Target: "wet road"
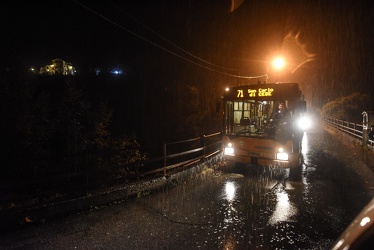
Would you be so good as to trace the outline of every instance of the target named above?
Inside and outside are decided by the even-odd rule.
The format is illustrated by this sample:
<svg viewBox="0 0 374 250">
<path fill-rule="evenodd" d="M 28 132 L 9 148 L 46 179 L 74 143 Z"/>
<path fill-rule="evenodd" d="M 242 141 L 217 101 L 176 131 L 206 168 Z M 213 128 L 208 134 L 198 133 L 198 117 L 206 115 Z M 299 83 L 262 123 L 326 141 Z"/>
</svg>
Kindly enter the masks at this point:
<svg viewBox="0 0 374 250">
<path fill-rule="evenodd" d="M 48 221 L 43 225 L 33 225 L 25 229 L 0 236 L 0 249 L 189 249 L 329 249 L 339 235 L 350 222 L 373 197 L 374 179 L 371 169 L 363 163 L 371 159 L 336 139 L 338 135 L 329 133 L 322 129 L 315 129 L 304 134 L 303 147 L 304 162 L 302 174 L 299 179 L 290 179 L 288 170 L 240 167 L 225 165 L 213 170 L 209 169 L 192 179 L 172 185 L 157 193 L 71 217 L 53 221 Z"/>
</svg>

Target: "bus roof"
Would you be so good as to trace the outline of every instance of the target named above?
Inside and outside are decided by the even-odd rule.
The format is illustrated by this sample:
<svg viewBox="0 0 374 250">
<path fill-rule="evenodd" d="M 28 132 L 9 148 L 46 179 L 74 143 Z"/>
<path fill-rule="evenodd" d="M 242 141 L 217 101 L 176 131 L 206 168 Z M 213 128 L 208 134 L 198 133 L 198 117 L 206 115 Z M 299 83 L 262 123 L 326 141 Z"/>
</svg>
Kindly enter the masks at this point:
<svg viewBox="0 0 374 250">
<path fill-rule="evenodd" d="M 256 84 L 240 86 L 236 86 L 226 89 L 224 96 L 225 100 L 257 100 L 262 101 L 260 100 L 268 101 L 299 99 L 301 94 L 298 83 L 268 83 L 264 84 Z"/>
</svg>

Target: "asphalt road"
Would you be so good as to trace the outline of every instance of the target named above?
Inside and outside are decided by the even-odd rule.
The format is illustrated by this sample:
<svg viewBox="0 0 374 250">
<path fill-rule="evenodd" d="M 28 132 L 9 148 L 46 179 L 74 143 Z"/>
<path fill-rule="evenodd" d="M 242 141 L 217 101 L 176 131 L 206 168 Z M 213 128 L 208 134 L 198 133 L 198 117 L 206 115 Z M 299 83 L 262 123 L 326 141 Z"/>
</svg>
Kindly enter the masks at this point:
<svg viewBox="0 0 374 250">
<path fill-rule="evenodd" d="M 373 197 L 374 179 L 372 171 L 372 152 L 363 151 L 360 146 L 332 130 L 328 130 L 317 127 L 305 133 L 303 143 L 303 151 L 304 161 L 302 174 L 299 179 L 290 179 L 288 170 L 244 166 L 236 167 L 227 163 L 208 169 L 188 180 L 175 181 L 175 185 L 171 185 L 156 193 L 121 202 L 111 206 L 93 209 L 89 212 L 38 224 L 31 224 L 20 230 L 11 232 L 0 236 L 0 249 L 329 249 L 340 234 L 351 221 Z"/>
</svg>

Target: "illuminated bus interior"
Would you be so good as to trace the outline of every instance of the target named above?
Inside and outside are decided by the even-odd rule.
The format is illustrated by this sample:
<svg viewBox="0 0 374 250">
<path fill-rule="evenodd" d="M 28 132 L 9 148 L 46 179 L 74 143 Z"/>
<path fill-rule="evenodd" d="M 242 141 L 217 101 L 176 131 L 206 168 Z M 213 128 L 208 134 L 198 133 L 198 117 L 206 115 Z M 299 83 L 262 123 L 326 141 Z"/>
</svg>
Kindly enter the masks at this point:
<svg viewBox="0 0 374 250">
<path fill-rule="evenodd" d="M 253 136 L 267 136 L 274 136 L 272 132 L 272 127 L 269 121 L 271 117 L 272 113 L 277 111 L 277 106 L 279 102 L 271 101 L 239 100 L 241 101 L 227 101 L 225 109 L 225 133 L 228 135 Z M 286 104 L 287 107 L 287 101 Z"/>
</svg>

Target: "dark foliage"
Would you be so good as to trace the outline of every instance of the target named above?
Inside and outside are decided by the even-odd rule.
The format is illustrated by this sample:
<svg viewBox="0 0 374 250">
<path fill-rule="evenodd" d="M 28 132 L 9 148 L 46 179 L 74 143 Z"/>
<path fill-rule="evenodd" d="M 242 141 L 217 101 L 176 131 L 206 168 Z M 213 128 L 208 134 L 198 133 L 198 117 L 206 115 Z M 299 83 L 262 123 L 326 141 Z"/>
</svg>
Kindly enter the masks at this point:
<svg viewBox="0 0 374 250">
<path fill-rule="evenodd" d="M 371 105 L 370 96 L 366 94 L 357 93 L 353 93 L 352 95 L 346 96 L 341 97 L 327 103 L 323 106 L 322 111 L 323 115 L 340 119 L 347 121 L 358 123 L 362 122 L 362 111 L 368 111 L 372 108 Z"/>
<path fill-rule="evenodd" d="M 216 112 L 215 107 L 220 88 L 201 83 L 204 79 L 183 78 L 157 85 L 146 77 L 142 76 L 85 75 L 81 76 L 54 76 L 28 75 L 16 76 L 5 72 L 1 80 L 1 114 L 3 122 L 1 124 L 1 154 L 4 164 L 2 164 L 2 179 L 7 182 L 20 181 L 28 179 L 41 179 L 51 176 L 73 173 L 87 172 L 97 177 L 108 178 L 119 175 L 124 176 L 128 172 L 134 174 L 134 169 L 119 169 L 115 167 L 118 163 L 127 163 L 146 159 L 146 154 L 152 157 L 162 156 L 163 143 L 192 138 L 219 131 L 221 124 L 221 114 Z"/>
<path fill-rule="evenodd" d="M 104 176 L 114 174 L 111 168 L 119 159 L 129 162 L 145 159 L 145 155 L 140 152 L 140 146 L 135 139 L 124 136 L 113 136 L 109 128 L 112 122 L 113 111 L 106 102 L 95 97 L 92 93 L 85 91 L 83 84 L 76 79 L 61 76 L 49 77 L 36 76 L 26 77 L 13 77 L 5 74 L 1 80 L 1 108 L 0 113 L 2 118 L 1 129 L 1 157 L 3 162 L 1 179 L 5 182 L 20 182 L 31 179 L 36 180 L 58 175 L 80 172 L 86 172 L 95 175 Z"/>
</svg>

